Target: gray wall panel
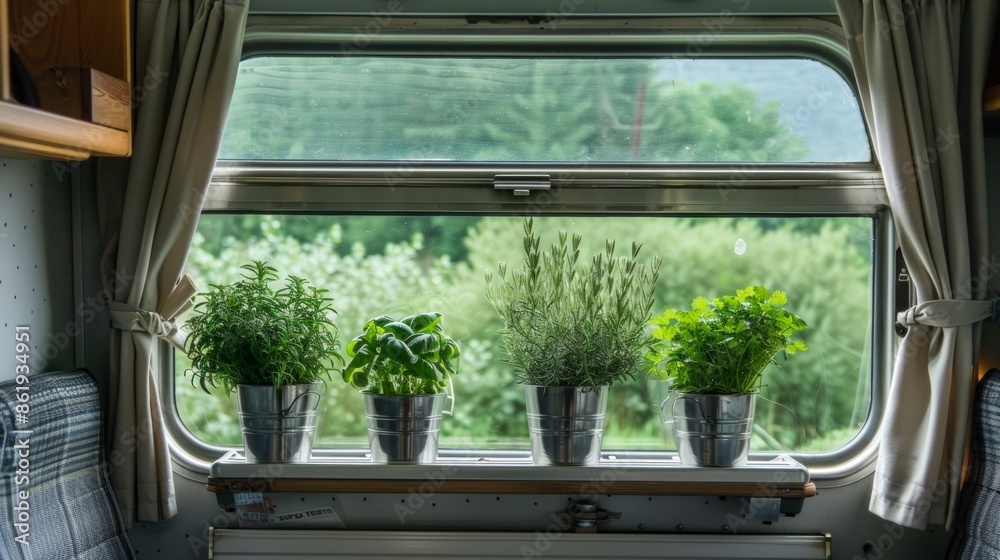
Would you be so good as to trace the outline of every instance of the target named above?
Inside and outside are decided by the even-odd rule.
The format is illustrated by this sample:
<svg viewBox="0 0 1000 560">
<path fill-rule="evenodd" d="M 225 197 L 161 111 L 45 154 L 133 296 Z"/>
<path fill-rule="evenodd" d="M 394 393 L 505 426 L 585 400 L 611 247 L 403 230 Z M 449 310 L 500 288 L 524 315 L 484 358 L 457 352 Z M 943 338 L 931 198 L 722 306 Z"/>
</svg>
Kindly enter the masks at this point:
<svg viewBox="0 0 1000 560">
<path fill-rule="evenodd" d="M 29 364 L 31 373 L 73 367 L 77 330 L 74 314 L 71 190 L 71 174 L 58 173 L 57 164 L 40 161 L 0 160 L 0 361 L 0 381 L 15 378 L 15 334 L 17 327 L 26 327 L 30 335 L 30 353 Z"/>
</svg>

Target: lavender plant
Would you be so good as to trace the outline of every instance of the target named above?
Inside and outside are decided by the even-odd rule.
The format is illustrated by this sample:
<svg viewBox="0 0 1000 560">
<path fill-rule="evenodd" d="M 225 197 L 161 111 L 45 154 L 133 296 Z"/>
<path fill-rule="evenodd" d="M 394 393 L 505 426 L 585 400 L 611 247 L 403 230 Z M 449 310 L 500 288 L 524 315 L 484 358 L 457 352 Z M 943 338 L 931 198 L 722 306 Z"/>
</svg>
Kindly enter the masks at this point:
<svg viewBox="0 0 1000 560">
<path fill-rule="evenodd" d="M 529 385 L 591 387 L 605 386 L 631 378 L 640 370 L 645 348 L 652 341 L 645 325 L 649 321 L 661 259 L 654 257 L 648 264 L 639 264 L 638 257 L 642 246 L 633 243 L 629 257 L 615 257 L 615 241 L 606 240 L 605 251 L 581 263 L 579 249 L 582 236 L 561 231 L 555 244 L 543 252 L 540 237 L 533 232 L 533 219 L 524 220 L 524 258 L 521 268 L 508 272 L 506 263 L 499 263 L 497 274 L 487 272 L 487 297 L 503 321 L 500 333 L 503 345 L 502 361 L 515 367 L 517 382 Z"/>
</svg>

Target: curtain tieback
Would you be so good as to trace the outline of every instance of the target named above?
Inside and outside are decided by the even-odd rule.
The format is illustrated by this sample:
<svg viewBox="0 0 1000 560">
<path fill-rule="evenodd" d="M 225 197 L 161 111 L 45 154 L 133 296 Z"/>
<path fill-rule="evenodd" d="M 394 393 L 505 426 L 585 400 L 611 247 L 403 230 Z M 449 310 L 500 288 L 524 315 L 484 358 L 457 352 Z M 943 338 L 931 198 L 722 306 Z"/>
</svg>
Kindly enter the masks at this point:
<svg viewBox="0 0 1000 560">
<path fill-rule="evenodd" d="M 179 350 L 184 351 L 187 334 L 175 324 L 175 318 L 191 307 L 191 300 L 197 292 L 197 288 L 189 276 L 185 275 L 165 300 L 157 312 L 153 312 L 120 302 L 110 302 L 108 308 L 111 319 L 111 326 L 116 329 L 128 331 L 144 331 L 165 340 Z"/>
<path fill-rule="evenodd" d="M 904 326 L 923 325 L 937 327 L 955 327 L 973 323 L 987 319 L 997 320 L 1000 313 L 1000 300 L 950 300 L 933 300 L 921 303 L 897 314 L 897 322 Z"/>
</svg>

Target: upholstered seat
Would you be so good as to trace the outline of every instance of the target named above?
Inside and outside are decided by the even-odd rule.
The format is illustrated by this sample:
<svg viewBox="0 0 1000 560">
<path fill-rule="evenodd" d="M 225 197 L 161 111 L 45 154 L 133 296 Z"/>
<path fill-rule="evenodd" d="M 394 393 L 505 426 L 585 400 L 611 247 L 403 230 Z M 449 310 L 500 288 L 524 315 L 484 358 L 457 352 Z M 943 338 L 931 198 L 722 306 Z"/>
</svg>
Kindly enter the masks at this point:
<svg viewBox="0 0 1000 560">
<path fill-rule="evenodd" d="M 0 560 L 121 560 L 133 558 L 132 549 L 105 470 L 100 403 L 97 387 L 87 371 L 43 373 L 0 384 Z"/>
<path fill-rule="evenodd" d="M 993 369 L 982 379 L 977 389 L 974 410 L 969 477 L 962 491 L 958 521 L 948 556 L 949 560 L 1000 560 L 1000 465 L 1000 370 Z"/>
</svg>

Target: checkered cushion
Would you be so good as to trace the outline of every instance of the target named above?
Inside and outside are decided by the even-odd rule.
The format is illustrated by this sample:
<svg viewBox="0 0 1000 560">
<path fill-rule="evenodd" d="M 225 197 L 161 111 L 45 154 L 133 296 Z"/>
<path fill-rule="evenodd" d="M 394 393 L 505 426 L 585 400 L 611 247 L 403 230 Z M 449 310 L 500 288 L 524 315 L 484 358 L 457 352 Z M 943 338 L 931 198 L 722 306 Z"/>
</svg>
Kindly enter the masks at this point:
<svg viewBox="0 0 1000 560">
<path fill-rule="evenodd" d="M 69 372 L 53 372 L 30 375 L 26 389 L 19 391 L 16 381 L 0 383 L 0 560 L 121 560 L 134 558 L 103 462 L 101 413 L 98 391 L 88 371 L 78 370 Z M 28 408 L 25 417 L 18 418 L 19 394 L 26 394 Z"/>
<path fill-rule="evenodd" d="M 977 390 L 973 419 L 973 430 L 969 478 L 963 488 L 958 515 L 958 522 L 951 545 L 948 558 L 952 560 L 1000 560 L 1000 459 L 1000 370 L 992 369 L 981 381 Z"/>
</svg>

